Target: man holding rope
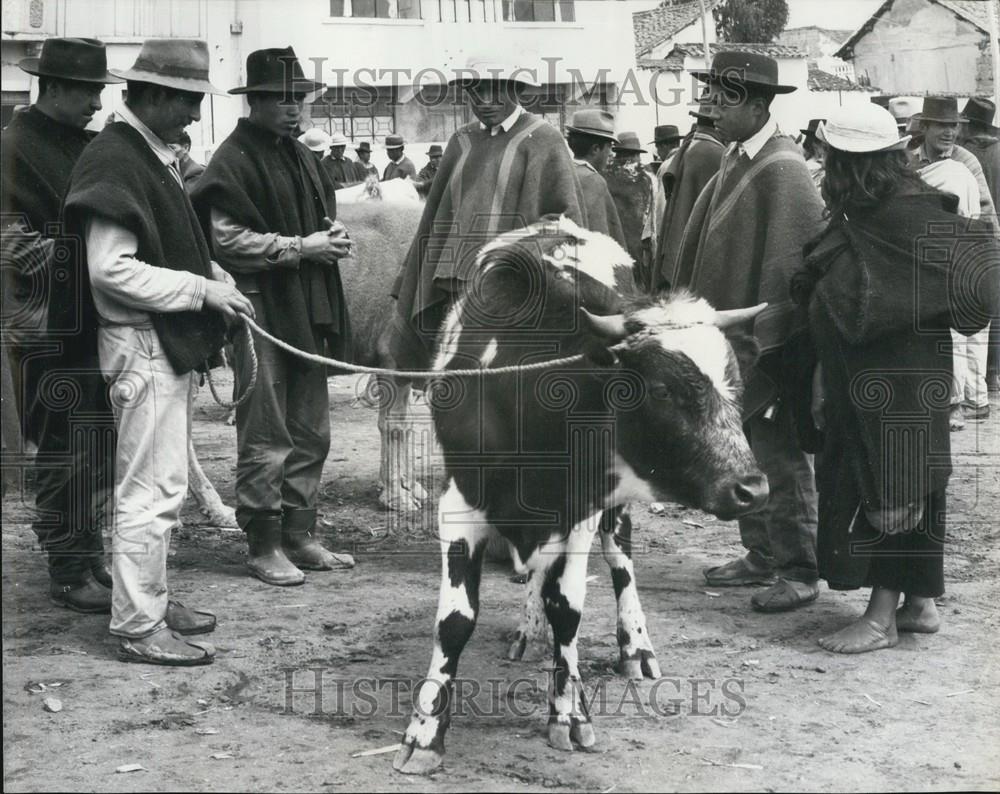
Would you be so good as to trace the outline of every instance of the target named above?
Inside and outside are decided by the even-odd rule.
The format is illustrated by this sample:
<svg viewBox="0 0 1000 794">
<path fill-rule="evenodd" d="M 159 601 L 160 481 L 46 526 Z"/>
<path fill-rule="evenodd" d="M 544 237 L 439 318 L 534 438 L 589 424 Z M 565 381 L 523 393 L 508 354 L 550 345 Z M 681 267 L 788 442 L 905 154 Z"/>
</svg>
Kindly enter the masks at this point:
<svg viewBox="0 0 1000 794">
<path fill-rule="evenodd" d="M 187 124 L 198 120 L 204 92 L 217 92 L 208 80 L 210 56 L 206 42 L 192 39 L 152 39 L 145 42 L 132 69 L 116 75 L 127 80 L 128 101 L 78 159 L 62 206 L 68 239 L 81 240 L 68 267 L 52 274 L 64 296 L 80 296 L 88 304 L 81 307 L 82 331 L 74 340 L 84 362 L 95 351 L 109 388 L 117 425 L 115 513 L 113 538 L 111 634 L 118 638 L 121 661 L 186 666 L 211 663 L 215 654 L 211 645 L 189 641 L 185 636 L 213 631 L 216 620 L 211 613 L 188 609 L 168 598 L 166 563 L 171 529 L 178 524 L 187 488 L 187 444 L 191 426 L 189 395 L 191 373 L 219 349 L 224 339 L 225 319 L 234 320 L 239 313 L 253 315 L 253 307 L 213 262 L 183 184 L 171 143 L 177 143 Z"/>
<path fill-rule="evenodd" d="M 348 319 L 337 262 L 351 250 L 343 225 L 335 222 L 335 187 L 330 175 L 303 144 L 291 137 L 300 120 L 305 95 L 323 88 L 322 84 L 306 80 L 292 48 L 256 50 L 247 59 L 247 85 L 229 92 L 247 95 L 251 113 L 218 148 L 192 196 L 219 262 L 237 278 L 237 285 L 252 300 L 260 326 L 305 353 L 349 357 Z M 250 397 L 237 406 L 238 459 L 236 489 L 238 522 L 248 536 L 250 574 L 270 585 L 284 586 L 303 584 L 303 570 L 349 569 L 355 565 L 351 555 L 331 553 L 314 536 L 320 478 L 330 444 L 329 404 L 326 367 L 282 351 L 268 341 L 255 339 L 258 377 Z M 239 334 L 234 343 L 237 388 L 241 394 L 248 388 L 251 372 L 247 335 Z"/>
</svg>

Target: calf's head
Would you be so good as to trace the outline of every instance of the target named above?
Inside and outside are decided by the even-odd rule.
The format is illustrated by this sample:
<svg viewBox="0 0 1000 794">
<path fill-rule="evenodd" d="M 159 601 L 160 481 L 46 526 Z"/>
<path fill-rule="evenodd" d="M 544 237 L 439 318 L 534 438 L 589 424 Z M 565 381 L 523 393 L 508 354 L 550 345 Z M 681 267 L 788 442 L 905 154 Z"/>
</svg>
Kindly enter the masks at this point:
<svg viewBox="0 0 1000 794">
<path fill-rule="evenodd" d="M 757 354 L 756 341 L 736 329 L 750 320 L 764 307 L 730 312 L 716 312 L 707 302 L 680 292 L 658 300 L 638 300 L 622 314 L 604 318 L 581 311 L 585 324 L 602 345 L 607 360 L 619 360 L 622 370 L 633 375 L 638 393 L 617 416 L 617 450 L 618 502 L 630 499 L 647 501 L 672 500 L 705 510 L 725 520 L 762 508 L 768 497 L 767 479 L 758 469 L 741 426 L 742 374 L 751 367 Z"/>
</svg>

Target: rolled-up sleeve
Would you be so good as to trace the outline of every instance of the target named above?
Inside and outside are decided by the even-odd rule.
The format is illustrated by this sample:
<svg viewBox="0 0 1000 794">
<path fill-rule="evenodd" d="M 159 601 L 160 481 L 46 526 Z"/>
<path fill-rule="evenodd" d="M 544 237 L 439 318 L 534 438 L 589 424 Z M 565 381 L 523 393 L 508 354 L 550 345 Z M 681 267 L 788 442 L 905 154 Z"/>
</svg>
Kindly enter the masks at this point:
<svg viewBox="0 0 1000 794">
<path fill-rule="evenodd" d="M 128 230 L 104 218 L 94 217 L 87 221 L 85 231 L 89 274 L 93 289 L 115 302 L 133 309 L 163 313 L 202 310 L 208 283 L 202 275 L 150 265 L 136 258 L 138 243 L 136 236 Z"/>
<path fill-rule="evenodd" d="M 300 236 L 284 236 L 277 233 L 259 233 L 245 226 L 213 207 L 211 211 L 211 229 L 215 254 L 226 269 L 236 273 L 257 273 L 279 268 L 297 269 L 300 263 L 302 241 Z"/>
</svg>

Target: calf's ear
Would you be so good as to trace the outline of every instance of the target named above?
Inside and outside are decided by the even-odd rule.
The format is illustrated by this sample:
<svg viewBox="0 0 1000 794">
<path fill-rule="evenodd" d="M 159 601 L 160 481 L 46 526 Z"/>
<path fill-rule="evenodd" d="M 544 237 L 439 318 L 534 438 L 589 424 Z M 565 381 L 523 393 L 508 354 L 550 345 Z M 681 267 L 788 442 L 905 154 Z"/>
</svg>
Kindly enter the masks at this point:
<svg viewBox="0 0 1000 794">
<path fill-rule="evenodd" d="M 745 382 L 760 355 L 760 345 L 755 337 L 741 332 L 735 332 L 726 335 L 728 340 L 735 354 L 741 377 Z"/>
</svg>

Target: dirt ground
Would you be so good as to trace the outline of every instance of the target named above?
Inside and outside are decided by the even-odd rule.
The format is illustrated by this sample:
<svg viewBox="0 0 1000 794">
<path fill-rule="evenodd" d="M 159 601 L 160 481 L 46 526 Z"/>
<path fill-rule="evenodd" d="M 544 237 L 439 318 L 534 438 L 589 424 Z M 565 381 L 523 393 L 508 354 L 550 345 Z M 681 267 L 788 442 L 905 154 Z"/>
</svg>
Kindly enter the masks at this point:
<svg viewBox="0 0 1000 794">
<path fill-rule="evenodd" d="M 749 610 L 750 588 L 711 590 L 702 583 L 701 568 L 740 554 L 737 527 L 692 511 L 635 507 L 638 586 L 665 681 L 629 685 L 617 675 L 613 586 L 598 548 L 591 556 L 587 606 L 580 641 L 581 669 L 599 707 L 597 752 L 561 753 L 545 742 L 545 664 L 505 661 L 506 635 L 515 628 L 522 593 L 502 565 L 489 564 L 483 578 L 481 620 L 460 664 L 461 677 L 484 683 L 448 732 L 446 768 L 427 779 L 394 774 L 391 753 L 356 755 L 397 744 L 409 716 L 409 685 L 427 672 L 440 565 L 431 523 L 400 523 L 381 511 L 375 495 L 379 440 L 373 411 L 356 401 L 354 378 L 332 379 L 334 444 L 324 475 L 322 509 L 326 538 L 334 547 L 352 550 L 359 564 L 352 573 L 312 573 L 302 588 L 272 588 L 246 576 L 242 534 L 199 525 L 198 512 L 189 503 L 183 528 L 173 534 L 170 589 L 183 603 L 213 609 L 219 617 L 216 664 L 187 670 L 116 662 L 105 616 L 81 616 L 50 604 L 45 566 L 29 527 L 32 499 L 9 493 L 3 504 L 3 786 L 8 791 L 337 790 L 443 791 L 544 789 L 611 792 L 639 790 L 987 790 L 1000 788 L 1000 655 L 996 650 L 1000 620 L 1000 417 L 955 434 L 956 473 L 951 485 L 946 595 L 939 601 L 944 626 L 937 636 L 903 636 L 897 649 L 856 657 L 834 656 L 815 645 L 818 634 L 846 623 L 862 609 L 867 593 L 822 592 L 819 602 L 794 614 L 764 617 Z M 203 466 L 229 504 L 233 498 L 235 432 L 204 390 L 196 405 L 195 435 Z M 45 697 L 62 701 L 57 714 L 44 709 Z"/>
</svg>

